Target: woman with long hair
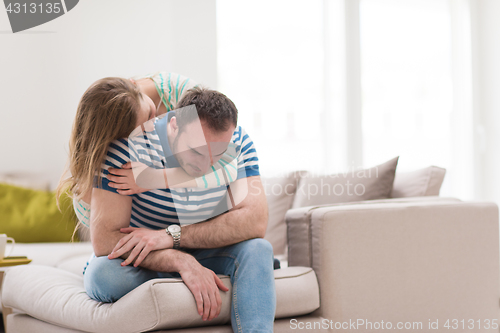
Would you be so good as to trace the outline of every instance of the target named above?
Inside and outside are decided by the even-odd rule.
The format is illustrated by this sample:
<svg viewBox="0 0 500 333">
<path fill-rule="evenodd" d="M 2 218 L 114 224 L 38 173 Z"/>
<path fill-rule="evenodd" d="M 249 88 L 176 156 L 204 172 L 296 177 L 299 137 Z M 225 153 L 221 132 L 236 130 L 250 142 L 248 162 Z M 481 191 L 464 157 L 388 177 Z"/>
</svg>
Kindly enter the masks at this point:
<svg viewBox="0 0 500 333">
<path fill-rule="evenodd" d="M 80 222 L 88 228 L 90 220 L 90 207 L 92 188 L 97 184 L 101 184 L 101 170 L 109 145 L 115 140 L 126 138 L 138 127 L 164 113 L 173 110 L 185 92 L 197 86 L 194 82 L 178 74 L 161 72 L 150 75 L 129 79 L 114 77 L 109 77 L 98 80 L 86 90 L 79 103 L 70 138 L 69 147 L 69 158 L 65 171 L 57 188 L 57 199 L 64 191 L 73 198 L 74 210 Z M 130 195 L 146 191 L 153 188 L 196 187 L 216 187 L 210 182 L 210 178 L 205 176 L 196 178 L 190 176 L 181 168 L 171 168 L 160 170 L 160 177 L 150 179 L 162 179 L 153 185 L 149 184 L 147 188 L 139 187 L 136 183 L 131 168 L 131 164 L 127 163 L 122 170 L 109 171 L 119 176 L 107 176 L 112 180 L 116 181 L 119 188 L 117 192 L 123 195 Z M 236 178 L 234 172 L 237 167 L 227 168 L 228 164 L 233 165 L 237 162 L 229 158 L 220 158 L 226 163 L 213 172 L 226 172 L 231 180 Z M 167 183 L 167 176 L 171 179 L 181 179 L 181 181 Z"/>
</svg>

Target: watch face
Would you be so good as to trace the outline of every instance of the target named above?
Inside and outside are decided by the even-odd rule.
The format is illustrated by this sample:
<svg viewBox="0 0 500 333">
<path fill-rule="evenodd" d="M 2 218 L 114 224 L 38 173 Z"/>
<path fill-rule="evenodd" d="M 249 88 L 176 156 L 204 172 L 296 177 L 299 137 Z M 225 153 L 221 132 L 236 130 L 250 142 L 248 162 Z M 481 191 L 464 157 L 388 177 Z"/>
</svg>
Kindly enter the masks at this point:
<svg viewBox="0 0 500 333">
<path fill-rule="evenodd" d="M 176 232 L 180 232 L 181 230 L 180 226 L 176 225 L 170 225 L 168 228 L 169 232 L 175 233 Z"/>
</svg>

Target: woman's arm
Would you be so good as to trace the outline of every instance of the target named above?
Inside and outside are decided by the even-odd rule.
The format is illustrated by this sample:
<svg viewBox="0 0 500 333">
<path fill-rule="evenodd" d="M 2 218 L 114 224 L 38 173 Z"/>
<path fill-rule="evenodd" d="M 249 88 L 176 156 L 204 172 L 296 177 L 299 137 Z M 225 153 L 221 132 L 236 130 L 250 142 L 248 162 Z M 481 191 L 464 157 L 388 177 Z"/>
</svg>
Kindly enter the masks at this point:
<svg viewBox="0 0 500 333">
<path fill-rule="evenodd" d="M 144 78 L 136 80 L 131 79 L 141 90 L 145 94 L 150 97 L 157 108 L 156 117 L 167 112 L 167 110 L 164 104 L 161 100 L 161 96 L 159 95 L 154 82 L 153 78 Z"/>
<path fill-rule="evenodd" d="M 144 164 L 137 162 L 129 162 L 123 165 L 121 169 L 110 168 L 108 178 L 110 187 L 116 188 L 118 193 L 124 195 L 130 195 L 145 192 L 154 189 L 179 188 L 211 188 L 229 184 L 236 180 L 237 176 L 237 160 L 228 156 L 223 156 L 204 176 L 198 177 L 193 177 L 187 174 L 182 167 L 157 169 L 145 166 Z"/>
<path fill-rule="evenodd" d="M 130 80 L 139 86 L 142 92 L 149 96 L 157 107 L 157 116 L 158 116 L 174 109 L 177 104 L 188 90 L 198 85 L 195 81 L 187 77 L 174 73 L 164 71 L 160 71 L 153 74 L 145 76 L 136 76 Z"/>
</svg>

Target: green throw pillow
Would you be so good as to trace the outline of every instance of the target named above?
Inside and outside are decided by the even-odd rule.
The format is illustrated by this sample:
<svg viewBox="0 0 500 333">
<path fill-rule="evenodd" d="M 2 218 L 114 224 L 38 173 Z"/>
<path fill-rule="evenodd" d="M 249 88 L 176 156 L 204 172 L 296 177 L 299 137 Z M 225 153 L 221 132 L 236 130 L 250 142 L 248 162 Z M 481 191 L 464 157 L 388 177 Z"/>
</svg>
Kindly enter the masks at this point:
<svg viewBox="0 0 500 333">
<path fill-rule="evenodd" d="M 76 222 L 76 217 L 72 205 L 72 200 L 65 193 L 61 198 L 60 203 L 62 214 L 58 209 L 56 203 L 55 192 L 35 190 L 0 183 L 0 234 L 6 234 L 10 237 L 14 238 L 16 242 L 24 243 L 37 242 L 67 242 L 71 241 Z M 77 240 L 77 234 L 74 239 Z"/>
</svg>

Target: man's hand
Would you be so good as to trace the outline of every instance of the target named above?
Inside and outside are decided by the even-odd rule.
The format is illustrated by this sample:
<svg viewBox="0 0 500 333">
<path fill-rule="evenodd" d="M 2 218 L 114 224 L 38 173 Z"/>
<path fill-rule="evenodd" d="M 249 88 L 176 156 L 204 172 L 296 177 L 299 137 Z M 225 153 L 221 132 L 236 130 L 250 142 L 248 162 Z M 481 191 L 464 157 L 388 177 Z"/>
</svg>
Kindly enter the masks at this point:
<svg viewBox="0 0 500 333">
<path fill-rule="evenodd" d="M 229 290 L 215 273 L 211 270 L 202 266 L 193 256 L 193 260 L 186 260 L 183 266 L 179 269 L 179 273 L 187 287 L 189 288 L 195 298 L 199 315 L 202 316 L 202 320 L 211 320 L 215 318 L 220 314 L 222 302 L 220 297 L 219 290 L 225 291 Z"/>
<path fill-rule="evenodd" d="M 144 170 L 148 167 L 138 161 L 133 163 L 129 162 L 122 165 L 122 169 L 109 168 L 107 178 L 110 181 L 109 186 L 117 189 L 117 192 L 122 195 L 130 195 L 150 191 L 150 189 L 142 188 L 137 185 L 134 174 L 134 170 L 131 168 L 136 168 L 140 170 Z"/>
<path fill-rule="evenodd" d="M 136 257 L 134 268 L 141 264 L 141 263 L 151 251 L 165 249 L 169 249 L 173 248 L 173 240 L 172 236 L 168 235 L 164 229 L 158 230 L 152 230 L 144 228 L 139 228 L 130 227 L 126 228 L 121 228 L 120 232 L 129 234 L 121 238 L 112 251 L 108 256 L 109 259 L 115 259 L 130 251 L 132 251 L 128 257 L 121 265 L 124 266 L 131 264 Z"/>
</svg>

